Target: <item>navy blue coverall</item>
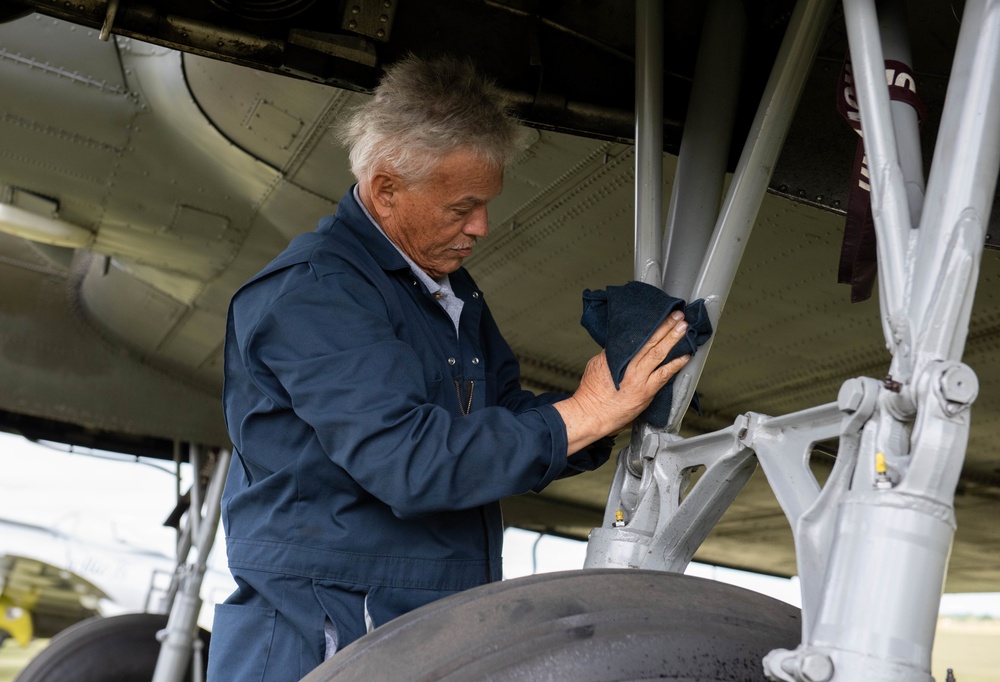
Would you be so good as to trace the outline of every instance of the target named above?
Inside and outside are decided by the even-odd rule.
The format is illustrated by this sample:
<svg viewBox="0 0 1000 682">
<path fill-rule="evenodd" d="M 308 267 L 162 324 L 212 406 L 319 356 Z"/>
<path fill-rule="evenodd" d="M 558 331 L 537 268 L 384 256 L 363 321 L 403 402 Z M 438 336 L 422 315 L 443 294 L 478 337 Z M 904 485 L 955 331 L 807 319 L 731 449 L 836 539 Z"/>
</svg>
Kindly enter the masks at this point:
<svg viewBox="0 0 1000 682">
<path fill-rule="evenodd" d="M 518 362 L 494 322 L 480 290 L 464 268 L 450 275 L 451 288 L 464 302 L 459 331 L 349 192 L 342 200 L 335 216 L 324 218 L 314 232 L 298 236 L 287 249 L 237 292 L 230 305 L 225 351 L 224 411 L 235 451 L 222 502 L 230 567 L 239 589 L 216 609 L 209 663 L 209 682 L 299 679 L 324 660 L 324 623 L 334 623 L 340 649 L 366 632 L 366 613 L 374 627 L 438 598 L 501 578 L 502 524 L 498 499 L 543 488 L 557 477 L 595 468 L 607 459 L 610 449 L 605 443 L 568 458 L 565 425 L 551 403 L 565 397 L 554 393 L 536 396 L 520 388 Z"/>
</svg>

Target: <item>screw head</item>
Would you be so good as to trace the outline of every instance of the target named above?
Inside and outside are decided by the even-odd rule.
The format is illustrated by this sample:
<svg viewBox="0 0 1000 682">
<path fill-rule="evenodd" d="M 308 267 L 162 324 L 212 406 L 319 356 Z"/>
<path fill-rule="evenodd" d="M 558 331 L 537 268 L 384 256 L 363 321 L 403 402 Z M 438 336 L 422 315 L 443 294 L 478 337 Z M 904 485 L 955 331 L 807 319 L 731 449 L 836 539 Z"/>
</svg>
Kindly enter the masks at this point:
<svg viewBox="0 0 1000 682">
<path fill-rule="evenodd" d="M 963 364 L 956 364 L 945 370 L 941 376 L 941 390 L 943 395 L 948 401 L 963 404 L 968 404 L 974 401 L 978 394 L 979 388 L 978 380 L 974 372 L 967 366 Z"/>
<path fill-rule="evenodd" d="M 804 682 L 828 682 L 833 676 L 834 668 L 832 660 L 824 654 L 813 652 L 804 655 L 801 660 L 800 673 L 801 677 Z"/>
<path fill-rule="evenodd" d="M 861 405 L 864 395 L 864 387 L 860 382 L 853 380 L 848 380 L 841 387 L 838 396 L 838 406 L 841 411 L 846 413 L 851 414 L 857 411 Z"/>
</svg>

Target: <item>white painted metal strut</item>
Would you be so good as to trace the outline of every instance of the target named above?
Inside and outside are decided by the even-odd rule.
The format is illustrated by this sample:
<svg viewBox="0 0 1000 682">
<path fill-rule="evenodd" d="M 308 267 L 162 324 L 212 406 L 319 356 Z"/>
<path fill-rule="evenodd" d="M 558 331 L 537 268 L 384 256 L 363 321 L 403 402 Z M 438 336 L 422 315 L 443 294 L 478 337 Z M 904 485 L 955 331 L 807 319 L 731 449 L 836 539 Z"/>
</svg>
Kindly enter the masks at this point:
<svg viewBox="0 0 1000 682">
<path fill-rule="evenodd" d="M 975 372 L 960 362 L 965 344 L 987 224 L 1000 164 L 1000 1 L 970 0 L 965 9 L 913 255 L 903 264 L 909 298 L 903 300 L 910 320 L 911 358 L 895 356 L 892 370 L 901 374 L 908 359 L 913 371 L 896 394 L 882 387 L 873 417 L 865 428 L 851 490 L 841 495 L 821 601 L 797 652 L 774 652 L 769 662 L 777 680 L 802 680 L 797 667 L 806 657 L 828 656 L 838 679 L 928 681 L 938 597 L 942 589 L 955 526 L 954 493 L 965 454 L 970 424 L 970 407 L 979 390 Z M 889 464 L 880 484 L 871 478 L 880 454 Z M 873 199 L 884 204 L 886 199 L 875 196 L 882 190 L 873 185 Z M 862 112 L 873 104 L 858 96 Z M 885 230 L 876 225 L 880 241 Z M 866 150 L 872 136 L 865 132 Z"/>
<path fill-rule="evenodd" d="M 172 600 L 166 628 L 158 634 L 161 646 L 152 682 L 183 682 L 190 670 L 192 682 L 203 682 L 204 658 L 208 653 L 202 651 L 197 622 L 202 604 L 200 592 L 207 566 L 207 560 L 217 533 L 221 511 L 221 499 L 232 453 L 228 450 L 220 452 L 216 459 L 207 491 L 203 511 L 198 480 L 201 466 L 200 447 L 192 444 L 189 451 L 195 478 L 191 490 L 191 504 L 187 513 L 187 527 L 184 534 L 187 539 L 178 546 L 178 568 L 171 585 Z M 193 545 L 197 555 L 193 562 L 187 562 L 187 556 Z"/>
<path fill-rule="evenodd" d="M 1000 98 L 1000 2 L 979 0 L 966 2 L 958 46 L 949 80 L 947 97 L 941 120 L 920 228 L 921 237 L 915 255 L 911 283 L 909 313 L 922 333 L 914 340 L 917 359 L 939 356 L 955 360 L 960 359 L 964 346 L 978 270 L 1000 163 L 1000 128 L 997 124 Z M 945 294 L 950 276 L 966 267 L 962 292 Z M 940 310 L 943 295 L 959 296 L 962 304 L 953 314 Z M 935 333 L 943 325 L 947 334 Z"/>
<path fill-rule="evenodd" d="M 662 227 L 663 99 L 663 50 L 662 41 L 663 9 L 661 0 L 638 0 L 636 8 L 636 119 L 635 242 L 634 279 L 659 287 L 661 274 Z"/>
<path fill-rule="evenodd" d="M 894 131 L 889 95 L 886 85 L 883 50 L 874 0 L 844 0 L 844 8 L 856 94 L 858 99 L 871 188 L 872 212 L 876 227 L 879 270 L 879 288 L 883 328 L 887 344 L 893 352 L 904 341 L 906 318 L 904 313 L 905 266 L 911 226 L 910 214 Z"/>
<path fill-rule="evenodd" d="M 717 330 L 736 272 L 803 89 L 823 32 L 834 5 L 833 0 L 800 0 L 795 7 L 730 186 L 725 198 L 710 242 L 704 255 L 698 277 L 693 285 L 691 297 L 704 299 L 713 327 Z M 713 342 L 709 339 L 676 378 L 668 430 L 676 434 L 693 395 Z"/>
<path fill-rule="evenodd" d="M 739 94 L 747 23 L 742 0 L 710 0 L 707 6 L 688 108 L 686 115 L 664 232 L 664 265 L 661 288 L 672 296 L 689 301 L 718 216 L 718 209 L 722 196 Z"/>
<path fill-rule="evenodd" d="M 892 100 L 890 106 L 898 155 L 909 209 L 910 225 L 914 228 L 919 225 L 925 191 L 925 181 L 919 128 L 920 122 L 918 112 L 910 103 Z M 906 0 L 885 0 L 879 4 L 879 21 L 884 59 L 903 63 L 912 68 L 913 64 L 908 33 Z M 892 74 L 895 83 L 900 80 L 899 74 Z M 886 75 L 887 82 L 891 74 L 887 70 Z M 909 236 L 911 240 L 915 233 L 911 231 Z"/>
<path fill-rule="evenodd" d="M 794 11 L 749 135 L 711 238 L 699 256 L 702 264 L 690 286 L 693 298 L 704 298 L 713 324 L 716 328 L 775 163 L 802 91 L 823 31 L 834 4 L 833 0 L 800 0 Z M 622 556 L 633 552 L 622 548 L 630 543 L 636 545 L 634 552 L 641 554 L 655 536 L 664 538 L 676 532 L 657 530 L 670 515 L 661 513 L 658 503 L 638 507 L 629 515 L 627 527 L 608 527 L 592 530 L 585 565 L 591 567 L 611 565 L 620 566 Z M 674 389 L 673 407 L 666 433 L 676 433 L 712 344 L 708 341 L 678 376 Z M 606 519 L 613 518 L 622 498 L 638 494 L 632 489 L 638 486 L 648 494 L 653 467 L 651 463 L 636 472 L 627 471 L 628 455 L 619 458 L 618 471 L 610 494 Z M 694 528 L 686 535 L 703 538 L 711 528 L 743 484 L 734 485 L 735 478 L 730 478 L 724 494 L 706 494 L 709 503 L 689 519 Z M 632 453 L 654 451 L 672 438 L 661 439 L 655 430 L 645 427 L 633 431 Z M 659 566 L 681 571 L 690 559 L 678 546 L 653 551 Z M 699 67 L 700 78 L 720 78 L 727 83 L 726 76 Z M 724 172 L 724 166 L 698 166 L 705 172 Z M 717 59 L 713 66 L 724 71 L 729 65 Z M 697 145 L 689 145 L 685 153 L 697 155 Z M 667 482 L 659 487 L 665 490 L 680 484 Z M 641 63 L 644 53 L 637 49 L 637 61 Z M 637 139 L 637 147 L 646 147 L 644 140 Z M 637 240 L 636 249 L 648 248 Z M 630 559 L 624 559 L 627 565 L 635 565 Z M 707 32 L 704 40 L 714 39 Z"/>
<path fill-rule="evenodd" d="M 989 213 L 1000 167 L 1000 0 L 967 1 L 925 201 L 914 112 L 889 101 L 883 56 L 909 60 L 899 1 L 883 2 L 880 22 L 872 0 L 844 0 L 865 145 L 871 167 L 873 210 L 879 242 L 881 313 L 898 385 L 867 378 L 848 379 L 835 403 L 776 418 L 746 412 L 728 429 L 684 440 L 675 435 L 681 418 L 674 414 L 668 430 L 635 429 L 631 446 L 620 456 L 603 527 L 592 531 L 586 566 L 682 570 L 759 460 L 793 529 L 803 595 L 803 638 L 798 649 L 772 651 L 762 663 L 768 678 L 785 682 L 873 681 L 930 682 L 930 657 L 937 611 L 954 530 L 954 493 L 968 440 L 971 406 L 979 392 L 975 372 L 961 363 Z M 713 323 L 717 323 L 752 223 L 790 116 L 808 61 L 800 57 L 794 69 L 783 61 L 821 31 L 830 3 L 799 3 L 693 291 L 707 298 Z M 814 443 L 837 436 L 840 445 L 836 465 L 822 488 L 809 471 L 808 460 Z M 683 413 L 700 369 L 687 366 L 688 383 L 675 390 L 675 408 Z M 687 491 L 692 469 L 706 465 L 706 473 Z M 706 347 L 695 358 L 703 364 Z"/>
</svg>

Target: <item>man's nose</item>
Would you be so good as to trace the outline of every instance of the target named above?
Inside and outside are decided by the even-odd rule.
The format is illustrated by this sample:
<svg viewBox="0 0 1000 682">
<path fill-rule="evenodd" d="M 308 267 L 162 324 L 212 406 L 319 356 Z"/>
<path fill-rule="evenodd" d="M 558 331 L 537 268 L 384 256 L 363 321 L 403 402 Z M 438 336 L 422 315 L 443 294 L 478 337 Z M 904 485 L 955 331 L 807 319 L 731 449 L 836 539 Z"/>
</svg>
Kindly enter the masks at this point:
<svg viewBox="0 0 1000 682">
<path fill-rule="evenodd" d="M 486 206 L 482 206 L 477 208 L 470 214 L 463 231 L 465 234 L 479 238 L 485 238 L 488 234 L 489 230 L 488 219 L 488 214 Z"/>
</svg>

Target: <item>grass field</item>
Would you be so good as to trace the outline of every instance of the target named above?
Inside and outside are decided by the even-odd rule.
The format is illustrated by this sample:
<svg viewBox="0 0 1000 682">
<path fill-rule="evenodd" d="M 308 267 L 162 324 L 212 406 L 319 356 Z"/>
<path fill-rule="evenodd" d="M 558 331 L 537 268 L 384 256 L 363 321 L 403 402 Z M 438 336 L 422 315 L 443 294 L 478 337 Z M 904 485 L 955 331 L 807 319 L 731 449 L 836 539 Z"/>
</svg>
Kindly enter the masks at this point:
<svg viewBox="0 0 1000 682">
<path fill-rule="evenodd" d="M 1000 682 L 1000 620 L 959 620 L 944 618 L 939 621 L 932 660 L 932 674 L 937 682 L 944 682 L 947 668 L 952 668 L 957 682 Z"/>
<path fill-rule="evenodd" d="M 26 647 L 22 647 L 12 639 L 7 639 L 0 647 L 0 682 L 11 682 L 15 676 L 27 663 L 33 656 L 44 648 L 49 640 L 35 640 Z"/>
<path fill-rule="evenodd" d="M 936 682 L 944 682 L 947 668 L 952 668 L 957 682 L 1000 682 L 1000 620 L 964 620 L 940 619 L 938 627 L 932 664 L 932 673 Z M 24 649 L 12 640 L 7 640 L 0 648 L 0 682 L 11 682 L 19 670 L 46 644 L 48 640 L 37 640 Z"/>
</svg>

